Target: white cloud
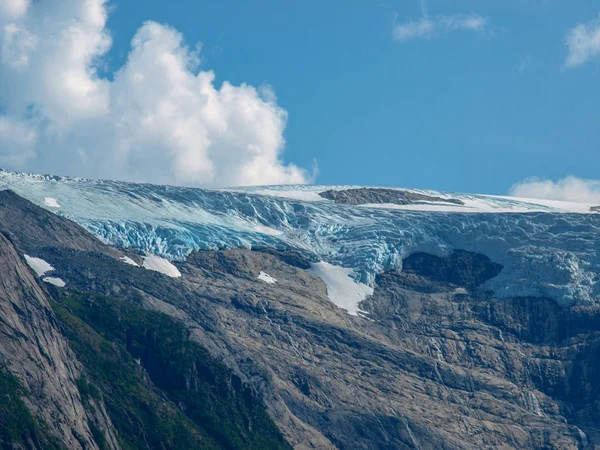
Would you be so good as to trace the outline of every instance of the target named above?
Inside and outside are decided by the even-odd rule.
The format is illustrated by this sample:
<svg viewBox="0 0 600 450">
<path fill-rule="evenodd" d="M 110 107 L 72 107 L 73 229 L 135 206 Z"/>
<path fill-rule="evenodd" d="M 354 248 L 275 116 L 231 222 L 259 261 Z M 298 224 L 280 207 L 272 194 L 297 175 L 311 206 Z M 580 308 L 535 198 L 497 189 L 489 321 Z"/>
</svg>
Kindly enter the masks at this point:
<svg viewBox="0 0 600 450">
<path fill-rule="evenodd" d="M 245 84 L 238 86 L 225 82 L 220 86 L 215 85 L 213 72 L 199 70 L 199 51 L 186 47 L 182 35 L 173 28 L 153 22 L 143 23 L 131 43 L 131 50 L 124 65 L 115 72 L 112 81 L 99 75 L 98 69 L 113 44 L 107 27 L 107 0 L 47 0 L 31 3 L 25 0 L 0 0 L 0 106 L 4 113 L 0 115 L 0 164 L 9 169 L 148 182 L 211 186 L 306 183 L 311 178 L 304 169 L 282 163 L 287 112 L 278 105 L 274 91 L 266 85 L 258 89 Z"/>
<path fill-rule="evenodd" d="M 415 39 L 430 39 L 436 37 L 445 35 L 453 31 L 458 31 L 463 30 L 480 32 L 485 30 L 488 22 L 487 18 L 474 14 L 462 14 L 449 16 L 441 15 L 431 18 L 425 14 L 420 20 L 394 25 L 393 35 L 396 40 L 405 41 Z"/>
<path fill-rule="evenodd" d="M 599 17 L 585 24 L 579 24 L 569 31 L 566 40 L 566 44 L 568 48 L 568 55 L 565 63 L 566 67 L 576 67 L 582 65 L 591 59 L 600 55 L 600 15 Z"/>
<path fill-rule="evenodd" d="M 529 198 L 557 200 L 585 203 L 591 203 L 600 205 L 600 180 L 582 179 L 572 176 L 556 181 L 534 178 L 530 178 L 513 185 L 510 190 L 510 195 L 518 197 Z"/>
<path fill-rule="evenodd" d="M 10 117 L 0 116 L 0 142 L 2 146 L 0 149 L 0 165 L 7 167 L 16 167 L 23 166 L 35 156 L 33 149 L 37 141 L 37 135 L 34 129 L 22 121 L 16 120 Z"/>
<path fill-rule="evenodd" d="M 4 16 L 9 18 L 14 19 L 18 18 L 25 14 L 29 6 L 30 2 L 29 0 L 2 0 L 0 3 L 0 16 Z"/>
</svg>

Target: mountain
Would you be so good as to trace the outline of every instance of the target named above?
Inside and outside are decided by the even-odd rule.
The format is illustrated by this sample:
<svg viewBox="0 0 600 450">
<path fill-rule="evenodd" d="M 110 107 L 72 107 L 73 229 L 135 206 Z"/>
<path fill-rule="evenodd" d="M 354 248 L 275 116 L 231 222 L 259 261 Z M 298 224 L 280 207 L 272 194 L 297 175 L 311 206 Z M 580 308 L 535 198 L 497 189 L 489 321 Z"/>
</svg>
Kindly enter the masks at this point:
<svg viewBox="0 0 600 450">
<path fill-rule="evenodd" d="M 0 172 L 0 290 L 0 443 L 9 448 L 239 448 L 356 449 L 600 448 L 600 218 L 594 205 L 417 190 L 342 186 L 292 186 L 206 190 Z"/>
</svg>

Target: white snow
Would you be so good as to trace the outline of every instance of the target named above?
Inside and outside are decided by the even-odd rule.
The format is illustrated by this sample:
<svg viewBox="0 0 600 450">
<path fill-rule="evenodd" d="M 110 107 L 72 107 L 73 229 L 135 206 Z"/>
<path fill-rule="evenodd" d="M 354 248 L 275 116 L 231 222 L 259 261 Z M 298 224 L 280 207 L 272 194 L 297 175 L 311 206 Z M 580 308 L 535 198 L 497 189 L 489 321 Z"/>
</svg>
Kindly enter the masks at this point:
<svg viewBox="0 0 600 450">
<path fill-rule="evenodd" d="M 272 277 L 268 274 L 262 271 L 261 271 L 257 277 L 257 279 L 258 279 L 268 284 L 276 284 L 277 280 Z"/>
<path fill-rule="evenodd" d="M 34 272 L 40 277 L 46 273 L 55 270 L 50 264 L 42 259 L 30 256 L 25 254 L 24 256 L 27 263 Z"/>
<path fill-rule="evenodd" d="M 43 281 L 58 287 L 62 287 L 61 288 L 66 286 L 66 284 L 62 279 L 53 277 L 47 277 L 43 278 Z"/>
<path fill-rule="evenodd" d="M 258 225 L 254 227 L 254 231 L 267 235 L 272 236 L 279 236 L 283 234 L 283 232 L 272 228 L 261 225 Z"/>
<path fill-rule="evenodd" d="M 598 205 L 593 204 L 550 200 L 522 198 L 505 196 L 479 195 L 460 195 L 455 196 L 463 201 L 464 205 L 440 202 L 432 202 L 424 201 L 414 204 L 405 205 L 391 204 L 364 204 L 358 206 L 365 208 L 377 208 L 413 211 L 442 212 L 492 213 L 520 213 L 543 212 L 574 213 L 587 214 L 591 213 L 591 208 Z"/>
<path fill-rule="evenodd" d="M 323 191 L 305 190 L 291 190 L 283 189 L 279 190 L 273 189 L 260 189 L 252 191 L 252 193 L 262 195 L 276 197 L 293 200 L 297 200 L 307 202 L 322 202 L 327 200 L 318 194 Z"/>
<path fill-rule="evenodd" d="M 592 207 L 598 206 L 597 204 L 583 203 L 568 201 L 555 200 L 537 199 L 502 196 L 490 196 L 490 198 L 495 198 L 525 203 L 545 207 L 545 211 L 549 208 L 557 212 L 578 213 L 589 214 Z"/>
<path fill-rule="evenodd" d="M 474 194 L 408 190 L 444 199 L 438 201 L 406 206 L 388 205 L 355 206 L 338 204 L 318 197 L 318 193 L 330 189 L 357 188 L 361 186 L 270 186 L 218 191 L 168 187 L 11 173 L 0 170 L 0 189 L 7 188 L 42 206 L 45 195 L 56 197 L 61 203 L 60 211 L 105 242 L 117 246 L 147 251 L 169 259 L 184 260 L 193 250 L 268 247 L 276 240 L 289 247 L 335 265 L 355 269 L 351 277 L 371 286 L 377 274 L 390 270 L 401 270 L 403 259 L 415 252 L 425 252 L 444 257 L 455 248 L 484 254 L 505 268 L 485 285 L 498 298 L 530 296 L 549 297 L 564 305 L 600 305 L 600 222 L 598 213 L 590 214 L 590 204 Z M 284 231 L 281 236 L 272 236 L 258 231 L 271 232 L 267 229 Z M 461 199 L 465 205 L 447 203 L 450 198 Z M 291 200 L 292 197 L 305 198 L 305 202 Z M 308 202 L 309 197 L 320 201 Z M 254 230 L 257 225 L 267 227 Z M 468 212 L 484 214 L 462 214 Z"/>
<path fill-rule="evenodd" d="M 129 257 L 127 256 L 124 256 L 120 257 L 120 260 L 125 263 L 136 267 L 139 267 L 139 265 L 133 260 Z"/>
<path fill-rule="evenodd" d="M 56 208 L 60 208 L 60 206 L 57 200 L 57 199 L 50 197 L 46 197 L 44 200 L 44 204 L 49 207 Z"/>
<path fill-rule="evenodd" d="M 158 256 L 152 254 L 148 254 L 147 256 L 143 257 L 143 266 L 144 268 L 162 273 L 170 277 L 176 278 L 181 277 L 180 271 L 169 261 L 165 259 Z"/>
<path fill-rule="evenodd" d="M 330 264 L 324 261 L 317 263 L 312 263 L 309 270 L 321 278 L 327 287 L 327 294 L 330 300 L 337 306 L 346 310 L 348 314 L 356 316 L 360 310 L 358 306 L 360 302 L 373 294 L 373 288 L 364 284 L 357 282 L 351 277 L 353 270 Z"/>
</svg>

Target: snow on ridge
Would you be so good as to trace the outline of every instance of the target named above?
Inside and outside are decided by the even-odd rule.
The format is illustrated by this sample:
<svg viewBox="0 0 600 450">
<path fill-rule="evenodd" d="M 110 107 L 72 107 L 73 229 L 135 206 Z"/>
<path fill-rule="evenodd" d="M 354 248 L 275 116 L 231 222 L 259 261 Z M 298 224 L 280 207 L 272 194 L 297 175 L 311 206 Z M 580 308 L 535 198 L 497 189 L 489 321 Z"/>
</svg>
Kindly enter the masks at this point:
<svg viewBox="0 0 600 450">
<path fill-rule="evenodd" d="M 40 277 L 49 272 L 55 270 L 54 267 L 44 260 L 40 258 L 30 256 L 25 254 L 24 256 L 27 263 L 32 270 Z"/>
<path fill-rule="evenodd" d="M 378 208 L 411 211 L 440 212 L 481 213 L 520 213 L 543 212 L 566 213 L 588 214 L 592 213 L 593 204 L 560 201 L 520 198 L 501 196 L 485 196 L 481 195 L 465 196 L 458 195 L 454 197 L 464 201 L 464 205 L 460 205 L 448 203 L 421 201 L 417 203 L 405 205 L 391 204 L 387 203 L 381 204 L 364 204 L 358 206 L 364 208 Z"/>
<path fill-rule="evenodd" d="M 138 265 L 134 260 L 127 256 L 124 256 L 120 257 L 120 259 L 121 261 L 129 265 L 136 266 L 134 267 L 139 267 L 139 263 Z"/>
<path fill-rule="evenodd" d="M 536 199 L 505 196 L 488 196 L 488 198 L 505 200 L 517 202 L 527 205 L 531 205 L 548 209 L 552 209 L 553 211 L 560 212 L 588 214 L 592 212 L 592 208 L 597 205 L 588 203 L 568 201 L 558 200 Z"/>
<path fill-rule="evenodd" d="M 210 190 L 157 186 L 106 181 L 102 182 L 24 175 L 0 171 L 0 189 L 7 188 L 41 206 L 45 195 L 52 195 L 61 200 L 61 213 L 82 226 L 108 244 L 159 254 L 168 259 L 183 259 L 193 251 L 238 248 L 261 248 L 279 246 L 293 249 L 317 261 L 321 260 L 337 266 L 355 269 L 351 277 L 367 285 L 372 284 L 377 274 L 390 270 L 401 270 L 403 258 L 420 251 L 443 256 L 456 249 L 484 254 L 504 268 L 499 276 L 487 282 L 485 288 L 494 291 L 498 298 L 521 296 L 540 296 L 552 298 L 562 305 L 600 304 L 600 252 L 600 215 L 590 213 L 587 204 L 484 195 L 419 191 L 436 197 L 461 199 L 466 205 L 453 205 L 456 211 L 437 212 L 450 206 L 437 202 L 406 206 L 378 205 L 363 206 L 341 205 L 317 196 L 321 190 L 353 188 L 341 186 L 268 186 L 244 189 Z M 259 224 L 269 229 L 285 231 L 279 236 L 262 233 L 254 228 Z M 314 202 L 290 200 L 296 196 L 313 196 Z M 414 210 L 429 207 L 431 212 Z M 472 211 L 487 214 L 465 214 Z"/>
<path fill-rule="evenodd" d="M 143 267 L 149 270 L 156 271 L 173 278 L 177 278 L 182 276 L 179 270 L 170 261 L 153 254 L 149 254 L 143 257 Z"/>
<path fill-rule="evenodd" d="M 61 287 L 61 288 L 66 286 L 66 284 L 62 279 L 55 277 L 47 277 L 43 278 L 44 283 L 45 282 L 53 285 L 57 287 Z"/>
<path fill-rule="evenodd" d="M 354 270 L 333 265 L 323 261 L 317 263 L 312 263 L 309 271 L 320 277 L 327 287 L 327 294 L 330 300 L 338 307 L 346 310 L 350 315 L 357 316 L 360 311 L 359 303 L 374 293 L 373 287 L 357 282 L 351 276 Z"/>
<path fill-rule="evenodd" d="M 268 284 L 276 284 L 277 282 L 277 280 L 266 273 L 262 271 L 261 271 L 257 277 L 257 279 L 258 279 Z"/>
<path fill-rule="evenodd" d="M 44 201 L 44 205 L 54 208 L 60 208 L 60 204 L 58 203 L 57 199 L 50 197 L 45 197 Z"/>
<path fill-rule="evenodd" d="M 309 202 L 322 202 L 327 200 L 320 196 L 318 191 L 300 190 L 281 190 L 261 189 L 263 190 L 258 190 L 252 193 L 268 196 L 279 197 L 279 198 Z"/>
<path fill-rule="evenodd" d="M 443 192 L 433 190 L 410 188 L 349 185 L 315 185 L 289 186 L 269 186 L 233 189 L 229 192 L 244 192 L 253 194 L 307 202 L 331 202 L 318 194 L 328 190 L 334 190 L 338 191 L 364 188 L 393 190 L 416 193 L 438 197 L 442 199 L 458 199 L 464 201 L 464 206 L 451 203 L 421 201 L 417 203 L 408 205 L 386 204 L 371 204 L 355 205 L 359 208 L 363 207 L 415 211 L 438 212 L 474 212 L 497 213 L 515 213 L 546 212 L 591 214 L 591 207 L 599 206 L 585 203 L 526 198 L 496 195 Z"/>
</svg>

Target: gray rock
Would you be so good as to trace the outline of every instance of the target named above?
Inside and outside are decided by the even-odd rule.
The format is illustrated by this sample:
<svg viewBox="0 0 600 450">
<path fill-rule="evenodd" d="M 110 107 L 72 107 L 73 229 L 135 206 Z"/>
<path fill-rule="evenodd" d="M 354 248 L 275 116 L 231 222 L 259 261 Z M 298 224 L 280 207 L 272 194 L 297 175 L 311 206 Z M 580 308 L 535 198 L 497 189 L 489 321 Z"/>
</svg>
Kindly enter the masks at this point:
<svg viewBox="0 0 600 450">
<path fill-rule="evenodd" d="M 103 404 L 96 404 L 96 414 L 88 414 L 83 407 L 75 382 L 79 375 L 79 366 L 65 339 L 56 327 L 56 321 L 48 300 L 48 293 L 45 286 L 41 286 L 37 279 L 13 245 L 4 235 L 0 235 L 0 364 L 15 376 L 32 396 L 24 399 L 37 421 L 48 426 L 50 435 L 61 443 L 67 449 L 98 449 L 88 425 L 88 420 L 104 431 L 109 448 L 119 448 Z"/>
<path fill-rule="evenodd" d="M 319 195 L 324 198 L 335 201 L 336 203 L 352 205 L 373 204 L 382 204 L 386 203 L 391 204 L 406 205 L 417 204 L 427 202 L 436 202 L 457 205 L 464 205 L 464 202 L 458 199 L 450 199 L 438 197 L 407 191 L 395 189 L 377 188 L 355 188 L 357 189 L 335 190 L 322 191 Z"/>
<path fill-rule="evenodd" d="M 229 250 L 196 252 L 178 266 L 183 276 L 176 279 L 120 262 L 121 251 L 91 240 L 66 219 L 57 217 L 43 249 L 14 227 L 25 226 L 15 219 L 1 226 L 26 248 L 34 247 L 54 266 L 69 288 L 117 296 L 185 320 L 193 337 L 258 392 L 289 442 L 297 449 L 469 449 L 492 448 L 573 449 L 600 446 L 600 366 L 600 307 L 564 307 L 546 298 L 522 298 L 496 299 L 492 292 L 481 291 L 482 284 L 503 269 L 484 255 L 457 251 L 444 258 L 421 253 L 409 256 L 404 262 L 404 272 L 390 272 L 377 276 L 374 294 L 360 304 L 366 317 L 351 317 L 330 302 L 324 282 L 307 270 L 304 259 L 274 251 Z M 41 306 L 45 294 L 13 249 L 13 256 L 2 262 L 19 276 L 0 274 L 4 289 L 0 297 L 4 309 L 17 292 L 21 302 L 32 302 L 29 308 L 37 319 L 21 326 L 35 343 L 39 329 L 50 330 L 41 348 L 59 348 L 52 364 L 41 371 L 52 375 L 69 360 L 67 347 L 53 328 L 47 306 Z M 75 423 L 86 436 L 85 424 L 76 421 L 77 399 L 65 400 L 61 388 L 53 388 L 61 406 L 55 428 L 62 431 L 62 423 Z M 15 371 L 28 362 L 3 352 Z M 256 278 L 262 270 L 278 280 L 276 284 L 265 284 Z M 60 370 L 66 383 L 76 375 L 76 367 Z M 46 233 L 35 229 L 47 220 L 42 213 L 28 233 Z M 6 318 L 23 321 L 8 311 Z"/>
</svg>

